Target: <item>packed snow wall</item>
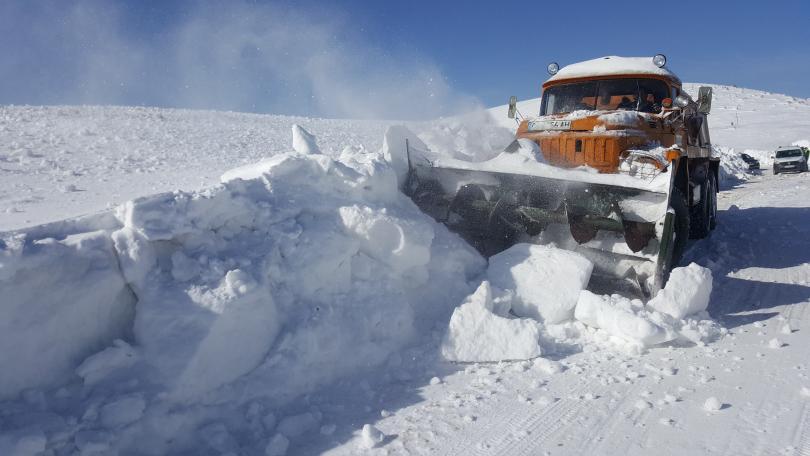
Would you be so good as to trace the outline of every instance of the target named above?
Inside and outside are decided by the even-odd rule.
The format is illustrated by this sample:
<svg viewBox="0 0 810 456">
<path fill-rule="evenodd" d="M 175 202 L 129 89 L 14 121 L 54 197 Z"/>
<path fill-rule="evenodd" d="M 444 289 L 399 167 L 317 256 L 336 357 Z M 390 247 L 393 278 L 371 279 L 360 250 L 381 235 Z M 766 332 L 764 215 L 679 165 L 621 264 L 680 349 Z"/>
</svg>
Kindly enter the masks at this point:
<svg viewBox="0 0 810 456">
<path fill-rule="evenodd" d="M 206 393 L 239 379 L 245 400 L 252 394 L 283 401 L 339 377 L 382 362 L 392 352 L 413 341 L 421 326 L 430 326 L 438 316 L 448 317 L 454 306 L 473 289 L 469 280 L 482 272 L 486 263 L 472 248 L 424 214 L 398 190 L 399 149 L 388 145 L 376 154 L 349 150 L 335 159 L 319 154 L 315 141 L 298 130 L 296 151 L 228 172 L 220 186 L 194 193 L 174 192 L 133 200 L 109 213 L 20 232 L 0 234 L 0 370 L 0 398 L 14 397 L 25 389 L 53 387 L 79 375 L 87 387 L 103 383 L 107 375 L 124 373 L 153 387 L 154 393 L 180 400 Z M 392 129 L 385 144 L 404 144 L 405 129 Z"/>
<path fill-rule="evenodd" d="M 27 388 L 53 385 L 65 381 L 68 375 L 84 357 L 112 342 L 116 338 L 130 338 L 135 298 L 120 272 L 110 233 L 104 229 L 75 230 L 75 224 L 51 225 L 56 232 L 38 236 L 36 232 L 13 234 L 0 239 L 0 371 L 0 399 L 12 396 Z"/>
</svg>

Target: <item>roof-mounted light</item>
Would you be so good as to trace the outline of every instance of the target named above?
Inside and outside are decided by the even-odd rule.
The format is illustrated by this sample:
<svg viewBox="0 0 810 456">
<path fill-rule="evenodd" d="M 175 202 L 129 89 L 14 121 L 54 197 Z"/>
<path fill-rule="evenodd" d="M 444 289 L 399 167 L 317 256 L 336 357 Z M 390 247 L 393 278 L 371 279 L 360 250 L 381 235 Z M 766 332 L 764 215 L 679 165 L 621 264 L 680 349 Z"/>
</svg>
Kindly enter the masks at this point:
<svg viewBox="0 0 810 456">
<path fill-rule="evenodd" d="M 652 60 L 655 66 L 661 68 L 665 66 L 667 61 L 666 56 L 662 54 L 658 54 L 654 56 Z"/>
<path fill-rule="evenodd" d="M 551 75 L 555 75 L 559 70 L 559 65 L 555 62 L 551 62 L 553 63 L 548 64 L 547 69 L 548 73 Z"/>
</svg>

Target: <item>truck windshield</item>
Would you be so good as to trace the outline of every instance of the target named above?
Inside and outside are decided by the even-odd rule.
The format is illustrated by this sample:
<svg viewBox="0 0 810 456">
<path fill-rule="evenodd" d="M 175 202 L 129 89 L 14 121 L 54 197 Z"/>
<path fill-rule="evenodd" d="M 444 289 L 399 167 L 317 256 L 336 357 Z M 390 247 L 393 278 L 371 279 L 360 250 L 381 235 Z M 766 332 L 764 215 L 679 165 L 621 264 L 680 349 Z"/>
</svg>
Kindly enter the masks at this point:
<svg viewBox="0 0 810 456">
<path fill-rule="evenodd" d="M 795 150 L 781 150 L 776 152 L 776 158 L 794 157 L 798 157 L 802 156 L 802 151 L 798 149 L 793 149 Z"/>
<path fill-rule="evenodd" d="M 657 113 L 661 111 L 663 99 L 670 97 L 668 85 L 663 81 L 655 79 L 634 79 L 622 78 L 556 85 L 549 87 L 543 91 L 540 115 L 545 115 L 567 113 L 578 110 L 633 110 L 643 112 Z"/>
</svg>

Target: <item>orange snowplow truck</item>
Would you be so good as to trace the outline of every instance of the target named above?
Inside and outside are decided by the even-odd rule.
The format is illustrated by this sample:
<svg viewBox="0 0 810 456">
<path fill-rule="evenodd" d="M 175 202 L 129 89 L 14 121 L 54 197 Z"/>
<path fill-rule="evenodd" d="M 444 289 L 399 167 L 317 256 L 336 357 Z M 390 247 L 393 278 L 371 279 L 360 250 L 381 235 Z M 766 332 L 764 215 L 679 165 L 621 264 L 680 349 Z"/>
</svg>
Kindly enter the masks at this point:
<svg viewBox="0 0 810 456">
<path fill-rule="evenodd" d="M 677 264 L 689 238 L 705 238 L 716 225 L 716 196 L 718 185 L 719 159 L 712 156 L 707 117 L 711 107 L 712 88 L 701 87 L 696 101 L 684 91 L 680 79 L 666 67 L 666 58 L 661 54 L 651 58 L 605 57 L 561 67 L 554 63 L 549 65 L 550 78 L 544 83 L 539 111 L 527 117 L 519 114 L 515 97 L 510 98 L 508 117 L 519 120 L 515 139 L 497 159 L 485 165 L 442 161 L 412 161 L 406 192 L 426 212 L 467 239 L 484 254 L 492 254 L 520 240 L 553 244 L 576 251 L 593 260 L 595 273 L 630 280 L 649 295 L 664 285 L 671 268 Z M 519 166 L 509 166 L 509 154 L 537 157 L 536 163 L 525 161 Z"/>
</svg>

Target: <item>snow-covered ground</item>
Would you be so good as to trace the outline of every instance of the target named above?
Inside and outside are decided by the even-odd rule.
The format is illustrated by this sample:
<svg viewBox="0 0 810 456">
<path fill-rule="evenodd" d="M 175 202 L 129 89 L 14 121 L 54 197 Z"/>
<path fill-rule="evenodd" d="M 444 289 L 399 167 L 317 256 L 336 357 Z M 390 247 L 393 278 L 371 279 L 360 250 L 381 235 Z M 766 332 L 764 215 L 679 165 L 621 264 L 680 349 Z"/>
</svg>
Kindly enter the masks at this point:
<svg viewBox="0 0 810 456">
<path fill-rule="evenodd" d="M 135 108 L 65 107 L 0 107 L 0 215 L 0 245 L 0 448 L 0 454 L 358 454 L 650 454 L 810 454 L 810 365 L 805 348 L 810 340 L 810 212 L 808 175 L 745 175 L 733 158 L 739 149 L 771 150 L 775 146 L 808 139 L 809 101 L 754 91 L 716 87 L 711 135 L 735 180 L 720 195 L 720 225 L 710 238 L 693 244 L 669 286 L 648 303 L 582 291 L 591 269 L 584 257 L 545 246 L 519 245 L 485 262 L 474 250 L 422 213 L 396 187 L 401 184 L 405 137 L 456 158 L 481 158 L 509 142 L 511 133 L 479 114 L 413 126 L 420 137 L 386 123 Z M 754 115 L 746 120 L 733 102 L 745 102 Z M 738 113 L 742 118 L 732 131 L 722 123 Z M 39 223 L 85 214 L 95 215 L 43 225 Z"/>
<path fill-rule="evenodd" d="M 290 127 L 298 123 L 319 136 L 325 154 L 339 154 L 344 147 L 360 147 L 374 151 L 380 149 L 387 122 L 318 119 L 240 113 L 127 107 L 60 106 L 52 107 L 25 106 L 0 106 L 0 231 L 21 228 L 100 211 L 140 196 L 179 189 L 190 191 L 215 185 L 224 171 L 243 164 L 248 164 L 289 149 Z"/>
<path fill-rule="evenodd" d="M 357 429 L 361 422 L 372 421 L 391 441 L 384 447 L 391 454 L 462 454 L 501 455 L 524 454 L 578 455 L 584 454 L 673 455 L 689 454 L 802 455 L 810 452 L 810 361 L 806 348 L 810 342 L 810 203 L 804 196 L 810 188 L 810 175 L 758 176 L 732 190 L 720 193 L 721 224 L 711 237 L 692 246 L 686 258 L 710 268 L 715 280 L 708 311 L 729 333 L 709 344 L 654 348 L 639 356 L 586 346 L 584 351 L 526 361 L 453 365 L 423 361 L 423 371 L 410 371 L 405 380 L 381 381 L 372 386 L 361 407 L 325 395 L 323 409 L 352 410 L 349 428 Z M 355 442 L 341 443 L 335 439 L 309 445 L 303 453 L 353 454 Z M 354 384 L 352 399 L 363 398 L 364 389 Z"/>
</svg>

